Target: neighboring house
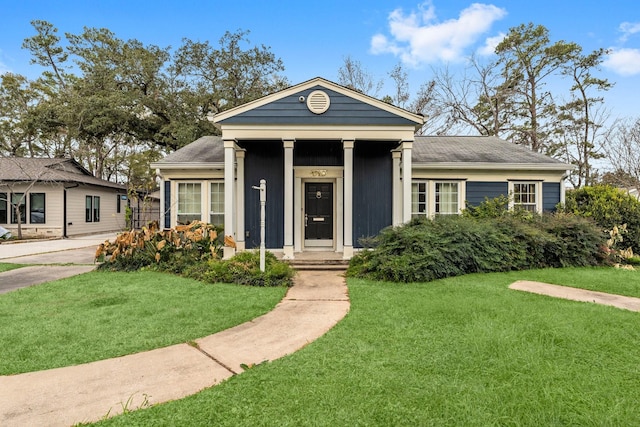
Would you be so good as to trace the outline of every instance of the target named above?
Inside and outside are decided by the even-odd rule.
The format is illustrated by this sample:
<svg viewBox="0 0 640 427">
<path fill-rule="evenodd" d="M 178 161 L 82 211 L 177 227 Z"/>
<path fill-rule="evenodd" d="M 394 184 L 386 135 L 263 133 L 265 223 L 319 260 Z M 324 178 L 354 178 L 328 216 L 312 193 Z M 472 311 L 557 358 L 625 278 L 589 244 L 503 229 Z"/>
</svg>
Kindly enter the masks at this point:
<svg viewBox="0 0 640 427">
<path fill-rule="evenodd" d="M 494 137 L 421 137 L 414 134 L 424 123 L 423 117 L 320 78 L 316 78 L 216 115 L 213 120 L 221 129 L 222 137 L 203 137 L 151 165 L 162 180 L 161 203 L 163 210 L 160 223 L 166 228 L 197 219 L 224 226 L 226 236 L 232 237 L 236 244 L 224 247 L 227 258 L 238 250 L 258 247 L 260 243 L 259 192 L 252 188 L 263 178 L 267 183 L 266 226 L 266 248 L 283 250 L 285 258 L 294 258 L 296 253 L 317 250 L 340 252 L 348 260 L 362 237 L 375 236 L 383 227 L 405 223 L 415 216 L 458 214 L 468 203 L 475 205 L 500 195 L 512 195 L 514 205 L 533 211 L 553 210 L 557 203 L 564 201 L 564 179 L 569 166 L 556 160 Z"/>
<path fill-rule="evenodd" d="M 127 192 L 126 186 L 96 178 L 75 160 L 65 159 L 12 158 L 0 158 L 0 225 L 9 230 L 16 236 L 18 227 L 18 219 L 8 200 L 17 203 L 22 199 L 20 206 L 20 219 L 23 236 L 37 237 L 65 237 L 122 230 L 125 226 L 125 209 L 127 205 Z"/>
</svg>

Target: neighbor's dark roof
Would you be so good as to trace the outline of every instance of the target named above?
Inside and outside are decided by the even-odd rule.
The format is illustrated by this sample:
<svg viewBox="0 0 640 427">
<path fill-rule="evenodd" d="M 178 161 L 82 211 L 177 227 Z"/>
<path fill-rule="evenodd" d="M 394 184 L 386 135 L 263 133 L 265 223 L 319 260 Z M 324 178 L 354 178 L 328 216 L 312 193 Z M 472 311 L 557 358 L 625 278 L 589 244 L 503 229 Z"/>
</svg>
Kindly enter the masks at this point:
<svg viewBox="0 0 640 427">
<path fill-rule="evenodd" d="M 0 158 L 0 181 L 5 181 L 30 182 L 34 180 L 45 182 L 66 182 L 79 183 L 126 190 L 126 186 L 97 178 L 92 175 L 76 161 L 72 159 L 52 158 L 26 158 L 8 157 L 6 158 Z"/>
<path fill-rule="evenodd" d="M 412 161 L 417 164 L 424 163 L 481 163 L 508 164 L 565 165 L 562 162 L 540 153 L 534 152 L 527 148 L 492 136 L 416 136 L 412 151 Z"/>
<path fill-rule="evenodd" d="M 184 162 L 207 163 L 224 163 L 224 144 L 222 138 L 218 136 L 204 136 L 168 155 L 157 163 L 179 163 Z"/>
</svg>

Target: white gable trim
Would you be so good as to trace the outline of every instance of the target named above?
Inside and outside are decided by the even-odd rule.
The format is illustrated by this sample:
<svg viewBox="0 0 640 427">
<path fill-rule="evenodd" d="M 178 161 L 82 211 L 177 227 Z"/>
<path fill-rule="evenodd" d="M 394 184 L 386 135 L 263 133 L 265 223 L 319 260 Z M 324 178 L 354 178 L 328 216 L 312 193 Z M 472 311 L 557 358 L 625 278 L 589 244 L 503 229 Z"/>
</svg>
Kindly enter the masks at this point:
<svg viewBox="0 0 640 427">
<path fill-rule="evenodd" d="M 418 126 L 423 126 L 425 119 L 422 115 L 415 114 L 403 109 L 347 88 L 334 83 L 319 77 L 308 81 L 242 105 L 217 114 L 211 119 L 214 123 L 218 123 L 235 116 L 300 92 L 306 90 L 319 86 L 339 93 L 388 112 L 404 118 L 413 122 Z"/>
</svg>

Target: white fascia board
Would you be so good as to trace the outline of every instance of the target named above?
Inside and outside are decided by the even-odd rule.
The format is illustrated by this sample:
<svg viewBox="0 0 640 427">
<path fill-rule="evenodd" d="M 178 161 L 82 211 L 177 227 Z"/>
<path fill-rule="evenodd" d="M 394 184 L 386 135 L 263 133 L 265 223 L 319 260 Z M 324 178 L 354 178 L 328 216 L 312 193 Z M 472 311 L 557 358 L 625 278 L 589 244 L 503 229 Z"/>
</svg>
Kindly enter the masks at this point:
<svg viewBox="0 0 640 427">
<path fill-rule="evenodd" d="M 196 162 L 167 162 L 165 163 L 151 163 L 149 168 L 156 169 L 166 169 L 164 170 L 173 169 L 224 169 L 224 163 L 218 163 Z"/>
<path fill-rule="evenodd" d="M 423 125 L 427 119 L 424 116 L 416 114 L 369 96 L 360 93 L 334 83 L 322 78 L 318 77 L 307 81 L 275 93 L 217 114 L 208 119 L 212 121 L 216 124 L 224 120 L 234 116 L 270 103 L 316 86 L 321 86 L 325 88 L 355 99 L 412 121 L 417 125 Z"/>
<path fill-rule="evenodd" d="M 535 163 L 531 164 L 495 163 L 474 163 L 452 162 L 440 162 L 418 163 L 414 162 L 412 168 L 413 170 L 426 169 L 459 169 L 492 170 L 529 170 L 552 171 L 565 171 L 573 169 L 574 165 L 562 164 L 539 164 Z"/>
<path fill-rule="evenodd" d="M 360 126 L 340 125 L 331 126 L 319 125 L 260 125 L 232 124 L 222 126 L 222 130 L 225 137 L 239 140 L 248 139 L 284 139 L 344 139 L 361 140 L 366 139 L 370 140 L 409 141 L 414 139 L 414 130 L 412 126 L 372 126 L 364 125 Z"/>
</svg>

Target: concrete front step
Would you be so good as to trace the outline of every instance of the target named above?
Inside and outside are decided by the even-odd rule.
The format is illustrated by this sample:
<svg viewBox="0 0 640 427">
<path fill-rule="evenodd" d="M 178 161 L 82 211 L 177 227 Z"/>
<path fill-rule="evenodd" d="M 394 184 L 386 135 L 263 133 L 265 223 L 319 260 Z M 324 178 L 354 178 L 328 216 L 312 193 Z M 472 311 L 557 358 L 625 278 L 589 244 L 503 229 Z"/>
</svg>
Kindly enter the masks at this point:
<svg viewBox="0 0 640 427">
<path fill-rule="evenodd" d="M 348 260 L 328 259 L 296 259 L 287 261 L 289 265 L 297 270 L 345 270 L 348 268 L 349 262 Z"/>
</svg>

